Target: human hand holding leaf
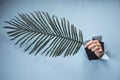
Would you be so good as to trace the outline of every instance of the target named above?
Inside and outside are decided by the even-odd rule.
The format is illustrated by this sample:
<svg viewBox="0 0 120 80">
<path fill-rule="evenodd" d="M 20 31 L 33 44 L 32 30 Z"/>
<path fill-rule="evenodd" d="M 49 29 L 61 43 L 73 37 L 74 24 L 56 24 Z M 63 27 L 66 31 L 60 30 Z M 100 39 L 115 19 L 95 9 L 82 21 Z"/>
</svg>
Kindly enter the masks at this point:
<svg viewBox="0 0 120 80">
<path fill-rule="evenodd" d="M 18 43 L 19 47 L 23 47 L 25 48 L 24 51 L 29 51 L 29 55 L 30 54 L 34 53 L 32 54 L 36 55 L 39 53 L 46 55 L 44 56 L 49 56 L 56 57 L 62 55 L 65 57 L 71 55 L 75 55 L 79 50 L 82 44 L 84 45 L 83 38 L 83 36 L 81 30 L 77 29 L 74 25 L 69 23 L 69 21 L 64 18 L 58 19 L 55 15 L 51 16 L 46 12 L 38 12 L 40 11 L 28 14 L 25 13 L 19 14 L 18 13 L 19 17 L 16 17 L 10 21 L 4 21 L 10 25 L 3 27 L 11 30 L 6 33 L 11 37 L 11 40 L 16 40 L 15 45 L 17 45 Z M 84 49 L 86 50 L 89 60 L 95 59 L 99 59 L 101 57 L 96 56 L 92 51 L 87 48 Z M 101 41 L 101 37 L 93 37 L 96 39 L 98 38 L 99 41 Z M 103 51 L 104 49 L 103 42 L 100 42 L 100 44 L 102 45 Z M 100 53 L 99 55 L 101 55 Z"/>
</svg>

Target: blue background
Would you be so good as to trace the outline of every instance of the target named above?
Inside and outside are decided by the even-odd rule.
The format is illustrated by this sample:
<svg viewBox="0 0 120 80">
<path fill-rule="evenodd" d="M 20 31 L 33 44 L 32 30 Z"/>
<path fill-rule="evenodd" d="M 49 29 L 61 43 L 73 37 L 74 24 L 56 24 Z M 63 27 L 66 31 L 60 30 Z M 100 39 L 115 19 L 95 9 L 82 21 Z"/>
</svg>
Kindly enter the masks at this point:
<svg viewBox="0 0 120 80">
<path fill-rule="evenodd" d="M 120 51 L 119 53 L 120 47 L 120 16 L 120 1 L 118 0 L 0 0 L 0 80 L 120 80 Z M 74 23 L 76 27 L 82 30 L 84 36 L 84 40 L 90 39 L 92 36 L 103 35 L 103 40 L 107 46 L 108 52 L 108 54 L 110 58 L 111 59 L 107 61 L 105 60 L 98 60 L 90 61 L 88 60 L 85 52 L 83 46 L 79 51 L 77 55 L 68 57 L 64 58 L 61 56 L 62 57 L 52 58 L 46 57 L 39 55 L 36 56 L 32 55 L 27 55 L 27 52 L 24 52 L 22 48 L 18 48 L 20 47 L 14 45 L 14 41 L 10 41 L 10 38 L 6 35 L 7 30 L 3 29 L 2 27 L 6 25 L 3 21 L 8 21 L 10 20 L 19 13 L 29 12 L 33 12 L 34 11 L 42 11 L 49 12 L 50 15 L 54 14 L 55 15 L 59 17 L 59 18 L 64 17 L 70 21 L 70 23 Z"/>
</svg>

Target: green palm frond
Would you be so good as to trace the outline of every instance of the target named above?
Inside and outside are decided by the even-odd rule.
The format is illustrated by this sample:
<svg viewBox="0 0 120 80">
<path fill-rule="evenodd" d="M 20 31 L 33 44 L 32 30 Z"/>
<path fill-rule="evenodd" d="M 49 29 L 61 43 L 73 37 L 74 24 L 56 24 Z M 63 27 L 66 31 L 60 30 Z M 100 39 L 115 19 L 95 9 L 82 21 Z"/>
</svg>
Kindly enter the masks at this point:
<svg viewBox="0 0 120 80">
<path fill-rule="evenodd" d="M 15 46 L 17 43 L 20 47 L 24 47 L 25 48 L 24 51 L 29 51 L 29 54 L 33 54 L 32 53 L 36 55 L 39 53 L 44 54 L 46 56 L 50 56 L 54 57 L 62 55 L 64 55 L 64 57 L 69 55 L 73 55 L 77 53 L 81 46 L 83 42 L 82 32 L 75 27 L 74 25 L 69 23 L 69 21 L 64 18 L 62 18 L 59 20 L 55 15 L 51 16 L 46 12 L 38 12 L 40 11 L 28 14 L 26 13 L 19 14 L 18 13 L 19 17 L 16 17 L 10 21 L 6 21 L 7 25 L 8 24 L 10 25 L 3 27 L 11 30 L 6 33 L 10 36 L 8 37 L 12 37 L 11 40 L 15 40 Z"/>
</svg>

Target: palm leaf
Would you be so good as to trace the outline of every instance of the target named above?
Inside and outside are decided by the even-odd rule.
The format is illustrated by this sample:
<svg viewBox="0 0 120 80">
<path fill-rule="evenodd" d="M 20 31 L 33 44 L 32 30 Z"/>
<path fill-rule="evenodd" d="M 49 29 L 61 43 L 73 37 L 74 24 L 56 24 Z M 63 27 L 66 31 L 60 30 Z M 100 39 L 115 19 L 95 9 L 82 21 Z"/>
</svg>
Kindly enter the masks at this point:
<svg viewBox="0 0 120 80">
<path fill-rule="evenodd" d="M 70 22 L 64 18 L 62 18 L 59 20 L 55 15 L 51 16 L 46 12 L 38 12 L 40 11 L 28 14 L 27 13 L 17 14 L 20 16 L 16 17 L 10 21 L 6 21 L 4 22 L 10 25 L 3 27 L 11 30 L 6 33 L 11 37 L 11 40 L 17 41 L 14 43 L 20 46 L 25 48 L 24 51 L 29 51 L 29 54 L 33 54 L 32 53 L 36 55 L 39 53 L 44 54 L 46 56 L 50 56 L 54 57 L 62 55 L 64 55 L 64 57 L 69 55 L 73 55 L 77 53 L 81 46 L 83 42 L 83 39 L 81 30 L 76 29 L 76 27 L 72 24 L 68 23 Z"/>
</svg>

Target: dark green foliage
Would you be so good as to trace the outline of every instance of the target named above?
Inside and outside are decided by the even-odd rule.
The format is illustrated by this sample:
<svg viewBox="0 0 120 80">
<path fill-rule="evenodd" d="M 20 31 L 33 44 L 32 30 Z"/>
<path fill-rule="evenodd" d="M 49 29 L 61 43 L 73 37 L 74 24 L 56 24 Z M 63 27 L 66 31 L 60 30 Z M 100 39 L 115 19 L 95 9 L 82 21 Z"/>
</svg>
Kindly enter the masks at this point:
<svg viewBox="0 0 120 80">
<path fill-rule="evenodd" d="M 44 54 L 46 56 L 48 55 L 54 57 L 62 55 L 64 55 L 64 57 L 69 55 L 73 55 L 77 53 L 81 46 L 83 42 L 82 32 L 81 31 L 76 29 L 76 27 L 72 24 L 68 23 L 70 22 L 64 18 L 60 18 L 62 19 L 60 20 L 55 16 L 48 16 L 50 15 L 46 12 L 36 12 L 28 14 L 25 13 L 19 14 L 18 13 L 19 17 L 16 17 L 10 21 L 5 21 L 10 25 L 3 27 L 9 29 L 11 30 L 6 34 L 10 35 L 8 36 L 13 38 L 10 40 L 14 40 L 17 42 L 14 44 L 18 44 L 20 47 L 24 47 L 25 48 L 24 51 L 29 51 L 29 54 L 33 54 L 32 53 L 36 55 L 39 53 Z"/>
</svg>

